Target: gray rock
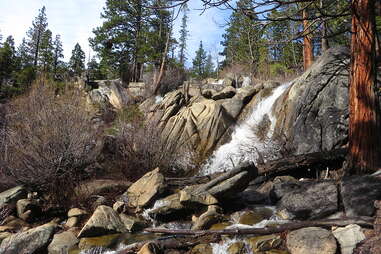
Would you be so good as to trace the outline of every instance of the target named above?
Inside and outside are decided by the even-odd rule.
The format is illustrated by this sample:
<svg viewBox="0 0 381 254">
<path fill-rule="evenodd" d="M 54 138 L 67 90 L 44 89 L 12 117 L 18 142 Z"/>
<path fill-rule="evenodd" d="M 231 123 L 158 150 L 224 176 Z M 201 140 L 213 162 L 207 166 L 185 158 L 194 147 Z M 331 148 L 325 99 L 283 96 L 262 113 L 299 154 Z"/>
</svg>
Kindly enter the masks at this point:
<svg viewBox="0 0 381 254">
<path fill-rule="evenodd" d="M 163 222 L 173 221 L 177 219 L 182 218 L 192 213 L 192 210 L 188 208 L 181 204 L 180 199 L 180 195 L 181 194 L 177 193 L 169 196 L 163 199 L 156 201 L 154 208 L 148 212 L 148 215 L 153 219 L 159 221 L 165 221 Z"/>
<path fill-rule="evenodd" d="M 374 200 L 381 200 L 381 179 L 377 177 L 367 176 L 355 176 L 344 178 L 341 182 L 341 195 L 343 202 L 346 215 L 351 217 L 362 216 L 371 216 L 375 214 Z"/>
<path fill-rule="evenodd" d="M 123 233 L 128 231 L 116 211 L 115 211 L 110 207 L 102 205 L 96 209 L 91 217 L 83 227 L 78 235 L 78 238 L 87 237 L 92 237 L 116 233 Z"/>
<path fill-rule="evenodd" d="M 140 230 L 147 226 L 147 223 L 146 223 L 138 218 L 131 216 L 126 215 L 124 214 L 120 214 L 121 221 L 122 221 L 129 232 L 135 232 Z"/>
<path fill-rule="evenodd" d="M 335 237 L 338 241 L 340 245 L 341 249 L 341 254 L 352 254 L 354 249 L 356 248 L 357 243 L 358 243 L 365 239 L 365 234 L 361 231 L 361 227 L 357 225 L 353 224 L 352 224 L 345 227 L 340 227 L 336 229 L 332 232 Z"/>
<path fill-rule="evenodd" d="M 278 203 L 278 208 L 281 210 L 285 209 L 288 213 L 292 214 L 295 218 L 300 219 L 315 219 L 324 217 L 336 212 L 338 209 L 338 193 L 336 184 L 333 182 L 318 182 L 316 183 L 304 183 L 300 188 L 285 194 Z"/>
<path fill-rule="evenodd" d="M 325 229 L 320 228 L 316 227 L 307 227 L 309 228 L 304 228 L 290 232 L 287 236 L 287 247 L 291 254 L 335 254 L 337 248 L 336 241 L 334 237 L 331 232 Z"/>
<path fill-rule="evenodd" d="M 72 232 L 61 232 L 63 233 L 55 234 L 51 243 L 49 244 L 48 249 L 48 253 L 51 254 L 67 254 L 70 249 L 80 242 Z"/>
<path fill-rule="evenodd" d="M 339 48 L 332 48 L 325 53 L 301 76 L 295 80 L 289 90 L 280 97 L 273 111 L 276 115 L 276 124 L 275 133 L 281 135 L 285 135 L 287 142 L 288 149 L 293 151 L 297 154 L 302 154 L 323 151 L 327 151 L 341 147 L 347 142 L 348 126 L 348 76 L 349 52 L 345 47 Z"/>
<path fill-rule="evenodd" d="M 271 201 L 275 203 L 281 199 L 284 195 L 290 192 L 297 190 L 301 188 L 301 183 L 297 180 L 294 178 L 290 176 L 289 177 L 285 176 L 280 176 L 282 177 L 277 177 L 274 179 L 272 188 L 269 193 Z"/>
<path fill-rule="evenodd" d="M 56 225 L 51 223 L 46 224 L 20 233 L 14 234 L 8 237 L 1 242 L 0 249 L 0 253 L 5 254 L 30 254 L 37 253 L 47 246 L 54 232 Z"/>
<path fill-rule="evenodd" d="M 17 187 L 12 188 L 0 193 L 0 207 L 6 204 L 15 203 L 16 203 L 17 200 L 22 199 L 27 197 L 27 193 L 24 187 L 22 186 L 15 186 Z"/>
</svg>

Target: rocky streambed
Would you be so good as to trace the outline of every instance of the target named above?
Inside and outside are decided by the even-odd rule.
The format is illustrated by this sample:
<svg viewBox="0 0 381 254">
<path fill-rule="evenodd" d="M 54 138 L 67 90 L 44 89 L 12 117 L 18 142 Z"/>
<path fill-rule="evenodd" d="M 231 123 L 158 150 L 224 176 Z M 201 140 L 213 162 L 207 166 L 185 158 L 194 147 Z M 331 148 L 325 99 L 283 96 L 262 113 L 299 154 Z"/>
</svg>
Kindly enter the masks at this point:
<svg viewBox="0 0 381 254">
<path fill-rule="evenodd" d="M 153 170 L 131 185 L 127 189 L 112 206 L 99 204 L 92 213 L 78 208 L 71 208 L 65 216 L 59 216 L 44 224 L 33 219 L 40 211 L 38 197 L 28 194 L 23 187 L 16 187 L 0 194 L 1 206 L 15 204 L 16 210 L 9 213 L 0 227 L 0 253 L 195 253 L 243 253 L 334 253 L 380 253 L 371 249 L 379 248 L 380 241 L 376 241 L 379 228 L 377 220 L 377 200 L 381 200 L 381 180 L 375 176 L 361 176 L 345 178 L 340 181 L 329 180 L 297 179 L 291 176 L 278 176 L 268 181 L 259 181 L 257 168 L 252 164 L 247 163 L 226 173 L 213 177 L 204 183 L 174 188 L 158 169 Z M 368 252 L 354 252 L 361 250 L 360 246 L 367 248 Z"/>
</svg>

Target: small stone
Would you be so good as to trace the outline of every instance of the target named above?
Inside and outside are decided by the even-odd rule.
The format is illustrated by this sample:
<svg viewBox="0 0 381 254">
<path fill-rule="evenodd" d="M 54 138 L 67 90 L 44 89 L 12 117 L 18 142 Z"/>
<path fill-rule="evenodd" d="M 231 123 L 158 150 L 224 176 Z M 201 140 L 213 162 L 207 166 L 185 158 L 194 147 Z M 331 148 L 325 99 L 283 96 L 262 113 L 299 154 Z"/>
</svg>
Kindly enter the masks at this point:
<svg viewBox="0 0 381 254">
<path fill-rule="evenodd" d="M 336 241 L 332 233 L 326 229 L 315 227 L 307 227 L 309 228 L 304 228 L 290 232 L 287 236 L 287 247 L 291 254 L 335 254 L 337 248 Z"/>
<path fill-rule="evenodd" d="M 67 216 L 69 217 L 67 218 L 74 217 L 80 217 L 88 214 L 85 210 L 77 208 L 73 208 L 69 210 Z"/>
<path fill-rule="evenodd" d="M 74 227 L 78 224 L 79 220 L 79 218 L 77 217 L 70 217 L 65 224 L 66 227 L 70 228 Z"/>
<path fill-rule="evenodd" d="M 335 237 L 338 241 L 341 247 L 341 254 L 352 254 L 354 249 L 356 248 L 357 243 L 358 243 L 365 239 L 365 234 L 361 231 L 361 227 L 357 225 L 353 224 L 352 224 L 345 227 L 341 227 L 336 229 L 332 232 Z"/>
</svg>

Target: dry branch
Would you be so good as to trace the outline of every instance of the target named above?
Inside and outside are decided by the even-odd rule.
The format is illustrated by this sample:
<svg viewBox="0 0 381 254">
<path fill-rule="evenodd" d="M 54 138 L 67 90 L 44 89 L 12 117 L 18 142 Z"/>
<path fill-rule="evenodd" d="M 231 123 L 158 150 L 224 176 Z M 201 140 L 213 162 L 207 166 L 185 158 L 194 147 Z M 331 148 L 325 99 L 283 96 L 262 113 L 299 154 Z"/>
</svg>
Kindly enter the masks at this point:
<svg viewBox="0 0 381 254">
<path fill-rule="evenodd" d="M 369 217 L 359 217 L 357 218 L 331 219 L 327 220 L 309 221 L 297 221 L 270 227 L 260 228 L 245 228 L 235 229 L 213 230 L 178 230 L 159 228 L 151 228 L 145 229 L 146 232 L 157 233 L 169 234 L 174 235 L 192 235 L 196 236 L 209 235 L 247 235 L 251 234 L 264 235 L 284 232 L 287 231 L 294 230 L 306 227 L 325 227 L 340 226 L 338 227 L 346 226 L 352 224 L 356 224 L 361 226 L 370 228 L 373 227 L 373 218 Z"/>
</svg>

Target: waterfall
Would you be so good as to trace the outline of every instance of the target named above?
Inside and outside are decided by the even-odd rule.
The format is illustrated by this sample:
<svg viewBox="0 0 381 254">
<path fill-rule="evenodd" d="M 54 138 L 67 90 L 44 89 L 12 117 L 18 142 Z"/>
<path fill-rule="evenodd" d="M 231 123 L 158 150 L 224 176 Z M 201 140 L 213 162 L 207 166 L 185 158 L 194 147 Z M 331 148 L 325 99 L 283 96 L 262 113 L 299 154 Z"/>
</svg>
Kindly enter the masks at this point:
<svg viewBox="0 0 381 254">
<path fill-rule="evenodd" d="M 245 161 L 251 161 L 255 163 L 259 159 L 264 155 L 269 158 L 268 154 L 275 150 L 275 145 L 270 141 L 275 127 L 275 122 L 276 120 L 272 113 L 272 107 L 276 101 L 290 85 L 292 83 L 285 83 L 272 90 L 272 94 L 265 98 L 257 104 L 250 115 L 242 124 L 237 126 L 234 131 L 230 142 L 219 147 L 208 160 L 201 170 L 201 174 L 206 175 L 218 172 L 224 172 Z M 263 132 L 266 132 L 264 137 L 258 134 L 258 130 L 264 126 L 268 125 Z"/>
</svg>

